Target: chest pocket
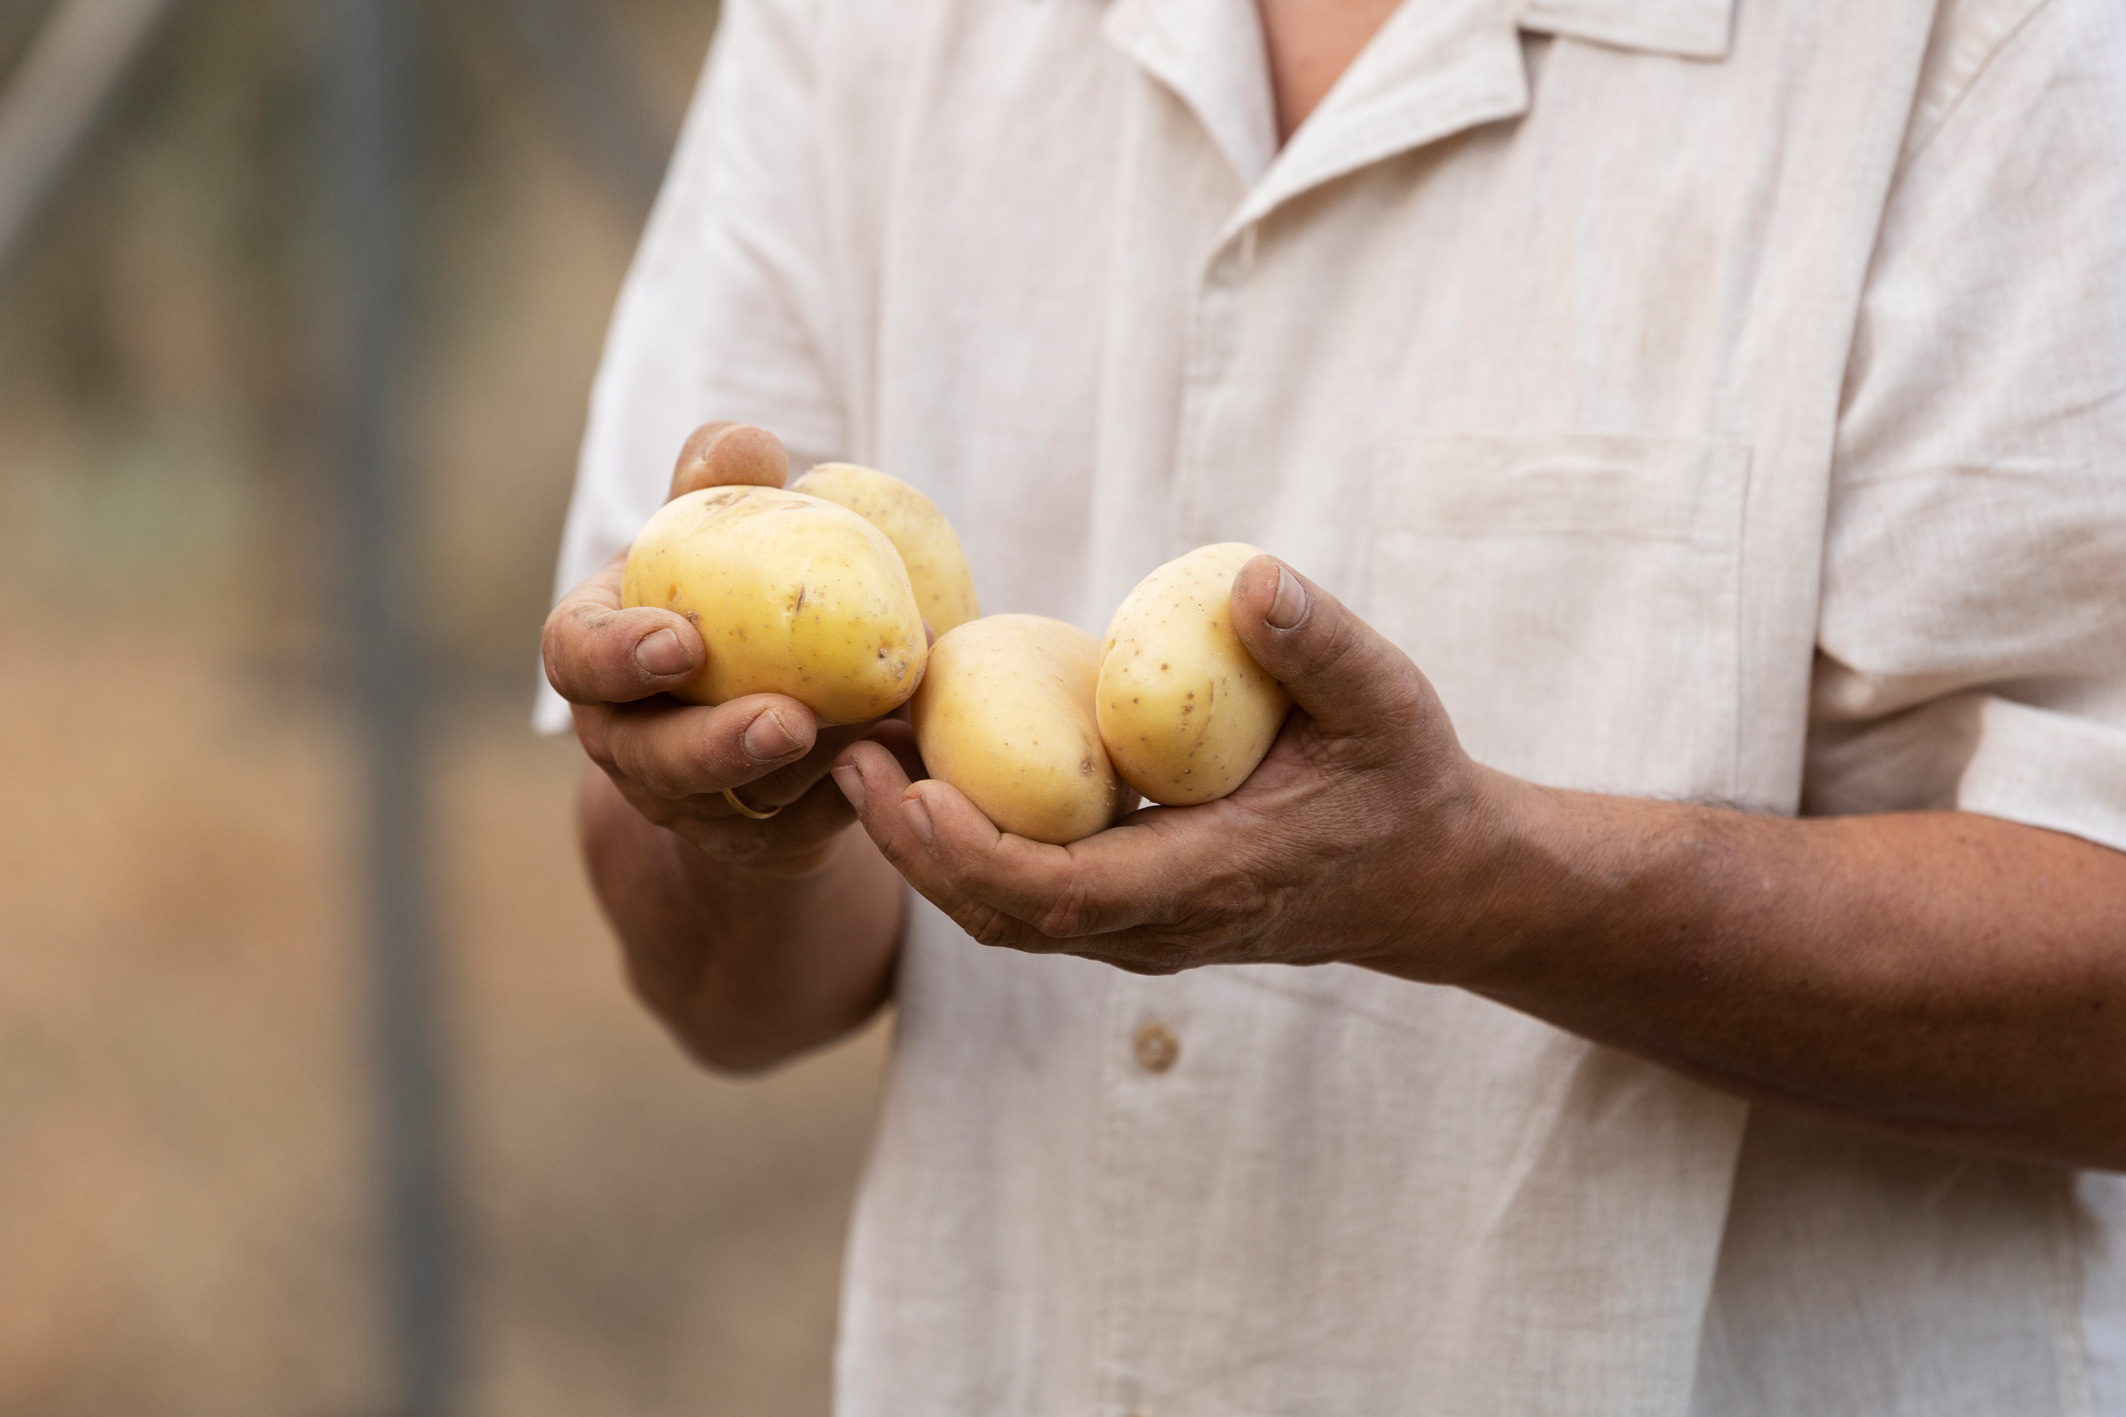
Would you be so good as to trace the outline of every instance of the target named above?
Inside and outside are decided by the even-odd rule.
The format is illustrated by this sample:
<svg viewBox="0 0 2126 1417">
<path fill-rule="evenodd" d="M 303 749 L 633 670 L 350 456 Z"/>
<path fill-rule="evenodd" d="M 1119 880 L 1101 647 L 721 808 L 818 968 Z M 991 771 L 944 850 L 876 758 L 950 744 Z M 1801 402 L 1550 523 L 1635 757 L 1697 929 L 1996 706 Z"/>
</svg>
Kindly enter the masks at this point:
<svg viewBox="0 0 2126 1417">
<path fill-rule="evenodd" d="M 1372 622 L 1413 657 L 1439 691 L 1466 748 L 1481 762 L 1550 785 L 1679 798 L 1728 798 L 1737 784 L 1742 524 L 1749 469 L 1748 446 L 1708 439 L 1560 432 L 1530 435 L 1427 435 L 1401 445 L 1375 481 L 1369 595 Z"/>
</svg>

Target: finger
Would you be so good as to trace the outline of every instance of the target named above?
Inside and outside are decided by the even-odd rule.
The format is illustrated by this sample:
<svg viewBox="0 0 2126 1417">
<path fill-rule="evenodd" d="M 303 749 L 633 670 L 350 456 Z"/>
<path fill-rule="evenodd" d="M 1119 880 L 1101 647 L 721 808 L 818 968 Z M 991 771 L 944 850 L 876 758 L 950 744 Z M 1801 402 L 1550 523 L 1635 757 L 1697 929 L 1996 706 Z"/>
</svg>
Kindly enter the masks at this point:
<svg viewBox="0 0 2126 1417">
<path fill-rule="evenodd" d="M 803 797 L 822 779 L 828 776 L 839 755 L 847 746 L 866 737 L 871 725 L 838 726 L 819 730 L 813 746 L 802 758 L 769 772 L 743 785 L 742 798 L 756 809 L 771 811 L 788 806 Z"/>
<path fill-rule="evenodd" d="M 542 654 L 549 683 L 565 698 L 575 703 L 627 703 L 675 688 L 701 669 L 707 655 L 698 632 L 684 616 L 654 607 L 621 608 L 621 588 L 625 559 L 624 552 L 569 593 L 550 613 L 542 633 Z"/>
<path fill-rule="evenodd" d="M 766 694 L 748 696 L 712 707 L 655 704 L 578 705 L 575 714 L 578 737 L 594 762 L 637 783 L 659 798 L 673 801 L 742 786 L 803 758 L 818 738 L 817 724 L 809 710 L 795 699 Z"/>
<path fill-rule="evenodd" d="M 982 906 L 957 889 L 912 829 L 900 803 L 910 781 L 897 758 L 881 743 L 865 742 L 850 747 L 835 764 L 834 780 L 856 811 L 858 819 L 883 855 L 918 892 L 928 899 L 980 944 L 1052 951 L 1057 947 L 1030 926 Z"/>
<path fill-rule="evenodd" d="M 1051 939 L 1075 939 L 1179 922 L 1195 914 L 1199 896 L 1233 903 L 1222 863 L 1234 859 L 1233 838 L 1239 827 L 1236 814 L 1215 804 L 1189 809 L 1155 809 L 1102 832 L 1059 847 L 999 831 L 965 795 L 945 782 L 929 781 L 912 784 L 903 814 L 924 813 L 931 827 L 927 850 L 961 891 L 978 902 L 1029 924 Z"/>
<path fill-rule="evenodd" d="M 706 487 L 743 484 L 779 488 L 784 487 L 789 467 L 787 452 L 774 433 L 752 425 L 723 421 L 705 424 L 687 438 L 675 465 L 667 500 Z"/>
<path fill-rule="evenodd" d="M 836 763 L 836 779 L 851 797 L 868 805 L 858 815 L 888 857 L 918 889 L 960 920 L 962 912 L 982 915 L 1022 948 L 1037 948 L 1032 935 L 1051 942 L 1122 930 L 1174 915 L 1179 890 L 1201 883 L 1204 873 L 1185 864 L 1208 843 L 1209 830 L 1192 827 L 1186 819 L 1203 809 L 1141 814 L 1129 823 L 1061 847 L 1002 832 L 960 791 L 938 780 L 909 783 L 898 764 L 873 745 L 856 745 Z"/>
<path fill-rule="evenodd" d="M 909 781 L 918 780 L 929 775 L 920 753 L 912 725 L 902 718 L 889 718 L 872 725 L 872 731 L 866 735 L 867 739 L 888 749 L 893 754 Z"/>
<path fill-rule="evenodd" d="M 1251 559 L 1236 576 L 1231 596 L 1234 629 L 1262 668 L 1279 681 L 1318 726 L 1333 736 L 1360 737 L 1403 730 L 1430 697 L 1430 690 L 1407 655 L 1340 602 L 1274 557 L 1263 555 Z"/>
</svg>

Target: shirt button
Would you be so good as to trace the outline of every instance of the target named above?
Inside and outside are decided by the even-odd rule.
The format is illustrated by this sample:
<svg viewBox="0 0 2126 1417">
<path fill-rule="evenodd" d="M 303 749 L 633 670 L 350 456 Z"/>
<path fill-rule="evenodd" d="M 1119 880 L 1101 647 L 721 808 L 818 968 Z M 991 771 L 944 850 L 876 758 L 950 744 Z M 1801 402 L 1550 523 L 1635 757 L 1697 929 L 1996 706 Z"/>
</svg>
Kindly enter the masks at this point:
<svg viewBox="0 0 2126 1417">
<path fill-rule="evenodd" d="M 1157 1023 L 1149 1023 L 1138 1030 L 1133 1041 L 1133 1052 L 1138 1065 L 1148 1072 L 1162 1073 L 1170 1069 L 1178 1059 L 1180 1046 L 1177 1037 L 1166 1027 Z"/>
</svg>

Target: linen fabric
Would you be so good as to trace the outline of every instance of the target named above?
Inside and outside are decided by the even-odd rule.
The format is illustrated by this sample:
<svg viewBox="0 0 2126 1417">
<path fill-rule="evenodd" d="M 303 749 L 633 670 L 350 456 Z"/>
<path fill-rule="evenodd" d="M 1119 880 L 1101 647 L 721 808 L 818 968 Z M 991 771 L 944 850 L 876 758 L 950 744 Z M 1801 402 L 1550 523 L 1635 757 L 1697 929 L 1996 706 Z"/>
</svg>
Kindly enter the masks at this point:
<svg viewBox="0 0 2126 1417">
<path fill-rule="evenodd" d="M 1198 543 L 1254 541 L 1316 577 L 1415 657 L 1479 760 L 1550 784 L 1816 814 L 1962 806 L 2126 849 L 2126 11 L 2108 0 L 1410 0 L 1281 148 L 1251 0 L 733 0 L 609 337 L 558 576 L 566 589 L 626 543 L 657 504 L 683 435 L 711 417 L 766 424 L 805 462 L 841 457 L 890 470 L 934 496 L 962 535 L 986 610 L 1053 614 L 1095 631 L 1144 572 Z M 1218 967 L 1143 979 L 1077 960 L 981 949 L 918 900 L 906 931 L 891 1076 L 850 1239 L 837 1370 L 842 1416 L 1337 1414 L 1959 1417 L 2126 1411 L 2126 1210 L 2116 1178 L 1913 1149 L 1772 1114 L 1472 997 L 1345 968 Z M 1140 1065 L 1132 1040 L 1153 1024 L 1179 1042 L 1170 1067 Z"/>
</svg>

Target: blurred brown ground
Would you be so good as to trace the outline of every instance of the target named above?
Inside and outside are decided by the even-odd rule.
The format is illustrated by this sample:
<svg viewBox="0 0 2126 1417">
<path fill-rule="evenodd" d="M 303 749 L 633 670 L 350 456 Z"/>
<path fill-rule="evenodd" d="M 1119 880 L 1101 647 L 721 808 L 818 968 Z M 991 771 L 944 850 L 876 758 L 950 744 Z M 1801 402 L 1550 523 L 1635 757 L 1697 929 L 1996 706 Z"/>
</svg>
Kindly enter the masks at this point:
<svg viewBox="0 0 2126 1417">
<path fill-rule="evenodd" d="M 311 301 L 320 262 L 306 169 L 302 10 L 263 0 L 193 0 L 0 293 L 0 1416 L 380 1413 L 375 1167 L 354 904 L 355 780 L 325 597 L 322 317 Z M 431 127 L 414 454 L 425 488 L 423 591 L 444 688 L 436 723 L 435 830 L 464 1240 L 469 1411 L 488 1415 L 824 1412 L 835 1283 L 847 1207 L 874 1106 L 884 1029 L 761 1082 L 722 1082 L 687 1065 L 627 995 L 574 860 L 568 817 L 578 756 L 524 728 L 551 558 L 596 347 L 633 238 L 632 222 L 573 159 L 510 65 L 487 5 L 448 0 L 431 15 Z M 701 4 L 634 0 L 613 7 L 665 118 L 676 120 L 713 17 Z"/>
</svg>

